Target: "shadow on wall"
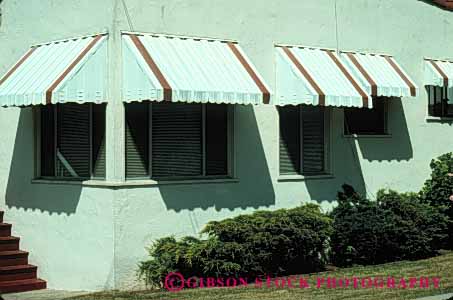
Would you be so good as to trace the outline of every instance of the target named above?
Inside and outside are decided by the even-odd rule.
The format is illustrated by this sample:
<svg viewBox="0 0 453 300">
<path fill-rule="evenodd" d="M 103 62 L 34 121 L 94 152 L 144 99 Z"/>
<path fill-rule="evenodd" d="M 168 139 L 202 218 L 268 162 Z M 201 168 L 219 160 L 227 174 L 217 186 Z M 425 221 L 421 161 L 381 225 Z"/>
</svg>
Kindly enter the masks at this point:
<svg viewBox="0 0 453 300">
<path fill-rule="evenodd" d="M 342 108 L 329 108 L 331 111 L 330 150 L 330 167 L 333 173 L 333 177 L 329 179 L 308 179 L 305 181 L 306 187 L 311 199 L 320 203 L 324 201 L 332 202 L 336 200 L 336 194 L 340 191 L 343 184 L 348 184 L 354 187 L 356 191 L 365 196 L 367 190 L 357 148 L 357 146 L 352 139 L 343 138 L 343 127 L 344 117 Z"/>
<path fill-rule="evenodd" d="M 163 201 L 167 209 L 171 209 L 176 211 L 187 210 L 215 208 L 216 210 L 227 209 L 233 210 L 239 208 L 262 208 L 271 206 L 275 204 L 275 195 L 270 174 L 265 155 L 253 107 L 249 105 L 245 106 L 240 106 L 235 106 L 234 139 L 236 146 L 235 159 L 236 175 L 240 182 L 213 184 L 177 185 L 161 185 L 159 188 Z"/>
<path fill-rule="evenodd" d="M 388 105 L 388 130 L 392 137 L 386 138 L 366 138 L 358 139 L 359 146 L 364 159 L 371 161 L 381 161 L 385 160 L 390 161 L 395 160 L 399 161 L 404 160 L 409 160 L 413 158 L 413 150 L 401 98 L 390 98 Z"/>
<path fill-rule="evenodd" d="M 81 185 L 54 184 L 50 185 L 46 184 L 32 184 L 31 182 L 34 176 L 34 139 L 33 108 L 22 108 L 20 111 L 9 174 L 6 190 L 6 206 L 9 207 L 46 211 L 50 213 L 58 213 L 71 214 L 75 213 L 79 200 L 81 192 Z"/>
</svg>

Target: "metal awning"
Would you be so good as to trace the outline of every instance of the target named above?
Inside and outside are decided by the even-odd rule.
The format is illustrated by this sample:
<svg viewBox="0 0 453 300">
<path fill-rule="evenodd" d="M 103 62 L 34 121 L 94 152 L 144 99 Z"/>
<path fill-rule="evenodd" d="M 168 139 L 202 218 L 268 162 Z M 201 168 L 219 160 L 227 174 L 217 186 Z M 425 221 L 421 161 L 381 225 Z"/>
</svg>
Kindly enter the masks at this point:
<svg viewBox="0 0 453 300">
<path fill-rule="evenodd" d="M 340 56 L 345 64 L 353 75 L 357 78 L 362 87 L 372 96 L 397 97 L 416 96 L 418 88 L 392 56 L 376 54 L 369 54 L 350 52 L 342 52 Z"/>
<path fill-rule="evenodd" d="M 107 49 L 105 41 L 107 38 L 106 33 L 58 41 L 32 46 L 29 50 L 0 80 L 0 106 L 22 106 L 71 102 L 76 102 L 80 103 L 89 102 L 101 103 L 106 101 L 107 55 Z"/>
<path fill-rule="evenodd" d="M 427 85 L 437 86 L 451 88 L 453 87 L 453 61 L 443 60 L 438 60 L 425 58 L 424 71 L 424 84 Z"/>
<path fill-rule="evenodd" d="M 305 104 L 330 106 L 361 107 L 372 107 L 372 103 L 371 98 L 361 86 L 356 79 L 344 65 L 335 51 L 327 49 L 322 49 L 293 46 L 278 45 L 275 47 L 276 53 L 276 94 L 275 105 L 292 105 Z"/>
<path fill-rule="evenodd" d="M 125 102 L 150 100 L 151 101 L 165 101 L 203 103 L 256 104 L 270 102 L 270 90 L 243 51 L 236 42 L 199 38 L 193 38 L 163 35 L 123 32 L 122 36 L 123 50 L 123 98 Z"/>
</svg>

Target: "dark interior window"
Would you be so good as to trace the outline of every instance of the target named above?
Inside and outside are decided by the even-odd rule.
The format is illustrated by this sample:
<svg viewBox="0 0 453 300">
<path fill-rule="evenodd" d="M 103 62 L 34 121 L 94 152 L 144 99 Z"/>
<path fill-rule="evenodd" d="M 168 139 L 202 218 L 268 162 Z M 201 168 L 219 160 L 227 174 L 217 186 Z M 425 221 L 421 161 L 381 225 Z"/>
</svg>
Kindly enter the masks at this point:
<svg viewBox="0 0 453 300">
<path fill-rule="evenodd" d="M 386 103 L 387 99 L 383 98 L 373 98 L 373 108 L 370 109 L 366 108 L 344 108 L 344 133 L 347 135 L 355 134 L 360 135 L 383 135 L 387 134 L 386 121 L 387 116 L 386 115 Z"/>
<path fill-rule="evenodd" d="M 443 87 L 433 86 L 427 86 L 428 98 L 428 112 L 429 116 L 440 117 L 453 117 L 453 104 L 451 101 L 449 104 L 447 89 Z"/>
</svg>

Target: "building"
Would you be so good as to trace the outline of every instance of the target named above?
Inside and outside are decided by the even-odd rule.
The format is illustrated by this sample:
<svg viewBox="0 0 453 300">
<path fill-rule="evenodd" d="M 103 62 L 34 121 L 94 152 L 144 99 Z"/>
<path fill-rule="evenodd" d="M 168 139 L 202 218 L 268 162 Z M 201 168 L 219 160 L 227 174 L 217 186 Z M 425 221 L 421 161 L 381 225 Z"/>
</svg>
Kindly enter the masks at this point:
<svg viewBox="0 0 453 300">
<path fill-rule="evenodd" d="M 262 209 L 293 207 L 309 201 L 317 202 L 325 209 L 330 209 L 342 184 L 348 183 L 372 198 L 380 187 L 414 191 L 419 189 L 429 174 L 429 160 L 451 150 L 453 110 L 449 100 L 453 79 L 453 28 L 450 11 L 438 7 L 429 1 L 405 0 L 239 1 L 115 0 L 55 2 L 50 0 L 16 2 L 6 0 L 1 3 L 0 48 L 0 105 L 0 128 L 2 138 L 0 148 L 0 199 L 6 222 L 14 224 L 12 235 L 21 237 L 20 247 L 30 251 L 29 262 L 39 267 L 39 277 L 45 279 L 49 288 L 75 290 L 91 290 L 136 288 L 137 263 L 147 257 L 146 247 L 158 238 L 170 235 L 196 235 L 206 222 Z"/>
</svg>

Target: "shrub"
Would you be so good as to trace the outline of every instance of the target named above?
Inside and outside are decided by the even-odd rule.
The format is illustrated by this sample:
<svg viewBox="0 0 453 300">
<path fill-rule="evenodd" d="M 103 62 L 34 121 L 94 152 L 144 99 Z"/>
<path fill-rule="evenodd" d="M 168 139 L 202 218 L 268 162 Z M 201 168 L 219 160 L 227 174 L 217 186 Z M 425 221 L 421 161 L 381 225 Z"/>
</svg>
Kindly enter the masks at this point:
<svg viewBox="0 0 453 300">
<path fill-rule="evenodd" d="M 149 260 L 141 262 L 139 266 L 139 276 L 148 284 L 161 287 L 166 275 L 171 272 L 179 272 L 186 278 L 195 277 L 245 277 L 251 279 L 261 275 L 283 275 L 317 271 L 323 269 L 326 261 L 326 249 L 329 237 L 333 230 L 330 218 L 322 213 L 317 205 L 310 204 L 292 209 L 282 209 L 274 211 L 258 211 L 250 214 L 208 223 L 202 232 L 207 235 L 207 239 L 202 240 L 188 236 L 177 241 L 173 236 L 157 240 L 148 250 L 150 256 Z"/>
<path fill-rule="evenodd" d="M 431 176 L 425 183 L 420 193 L 420 198 L 426 202 L 440 209 L 443 213 L 449 217 L 450 221 L 453 221 L 453 201 L 451 198 L 453 195 L 453 153 L 447 153 L 431 161 L 430 166 L 432 171 Z M 448 248 L 453 249 L 453 223 L 451 223 L 448 231 L 450 235 L 449 240 L 445 243 Z"/>
<path fill-rule="evenodd" d="M 445 234 L 448 223 L 448 219 L 435 208 L 420 201 L 415 193 L 398 193 L 394 191 L 378 191 L 377 201 L 371 201 L 359 195 L 349 186 L 344 186 L 344 191 L 338 194 L 338 205 L 332 212 L 334 231 L 332 238 L 332 256 L 334 264 L 338 266 L 377 264 L 406 259 L 410 260 L 424 258 L 435 254 L 440 242 L 445 238 Z"/>
</svg>

